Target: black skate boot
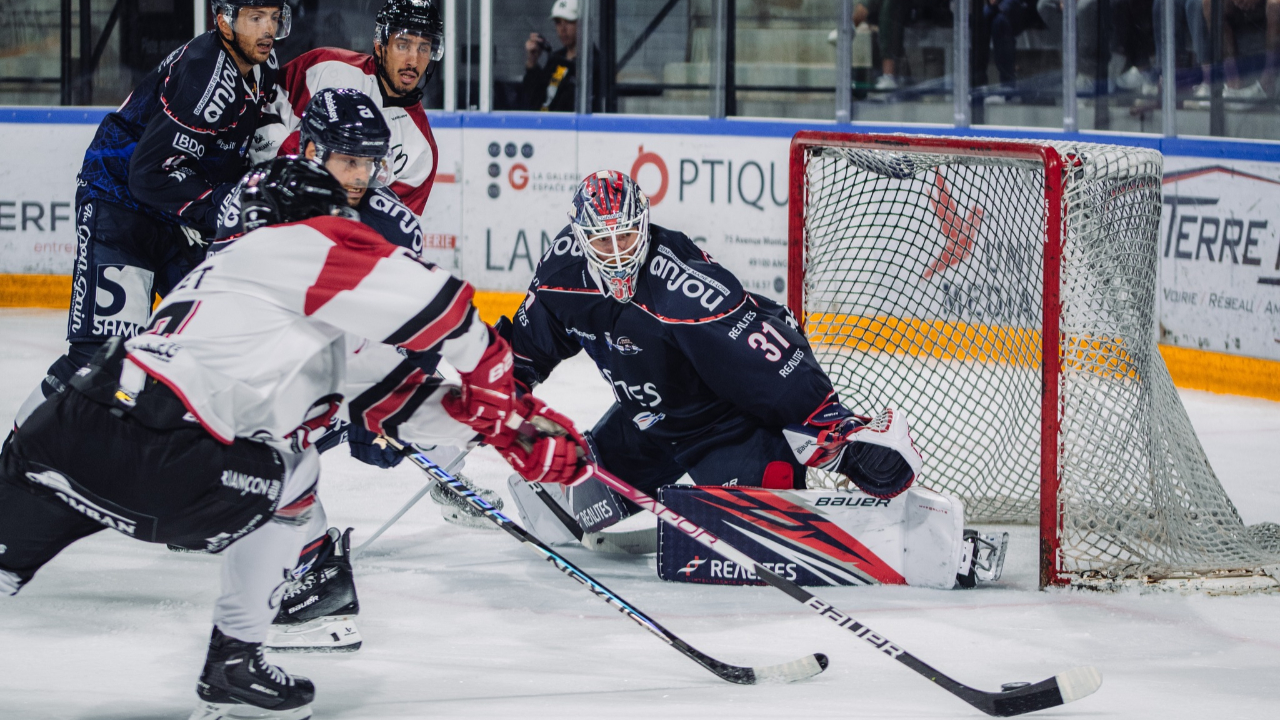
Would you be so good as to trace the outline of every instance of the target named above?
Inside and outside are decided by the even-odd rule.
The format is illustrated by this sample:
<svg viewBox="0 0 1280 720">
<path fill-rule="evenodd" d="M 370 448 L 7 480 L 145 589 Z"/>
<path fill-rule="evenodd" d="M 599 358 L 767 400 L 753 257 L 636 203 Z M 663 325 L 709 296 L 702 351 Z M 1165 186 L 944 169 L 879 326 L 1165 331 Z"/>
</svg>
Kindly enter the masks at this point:
<svg viewBox="0 0 1280 720">
<path fill-rule="evenodd" d="M 214 627 L 206 662 L 197 687 L 200 702 L 188 720 L 308 720 L 311 716 L 310 704 L 315 696 L 314 684 L 305 677 L 291 675 L 264 660 L 262 644 L 239 641 L 224 634 Z"/>
<path fill-rule="evenodd" d="M 335 528 L 330 528 L 322 539 L 309 568 L 301 578 L 287 588 L 280 602 L 280 609 L 269 631 L 266 648 L 276 652 L 351 652 L 361 648 L 362 639 L 354 619 L 360 610 L 350 558 L 350 527 L 342 534 Z"/>
</svg>

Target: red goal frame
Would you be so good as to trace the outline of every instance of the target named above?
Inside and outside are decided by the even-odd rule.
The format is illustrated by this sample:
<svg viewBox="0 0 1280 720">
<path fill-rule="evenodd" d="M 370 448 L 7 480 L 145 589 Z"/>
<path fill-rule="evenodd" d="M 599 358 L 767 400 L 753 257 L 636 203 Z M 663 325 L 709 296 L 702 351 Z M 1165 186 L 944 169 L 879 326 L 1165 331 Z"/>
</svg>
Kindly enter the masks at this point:
<svg viewBox="0 0 1280 720">
<path fill-rule="evenodd" d="M 787 301 L 803 328 L 807 319 L 803 303 L 803 281 L 805 269 L 805 231 L 804 212 L 807 198 L 804 177 L 804 156 L 807 149 L 818 146 L 925 152 L 985 158 L 1006 158 L 1038 161 L 1043 167 L 1045 175 L 1045 215 L 1043 271 L 1041 374 L 1042 381 L 1040 495 L 1040 587 L 1069 585 L 1070 575 L 1063 570 L 1060 539 L 1061 509 L 1058 500 L 1059 431 L 1060 427 L 1059 386 L 1062 361 L 1060 322 L 1060 274 L 1065 212 L 1064 160 L 1051 145 L 1027 142 L 960 137 L 913 136 L 900 134 L 870 134 L 821 131 L 800 131 L 791 139 L 789 164 L 790 174 L 788 212 L 788 278 Z"/>
</svg>

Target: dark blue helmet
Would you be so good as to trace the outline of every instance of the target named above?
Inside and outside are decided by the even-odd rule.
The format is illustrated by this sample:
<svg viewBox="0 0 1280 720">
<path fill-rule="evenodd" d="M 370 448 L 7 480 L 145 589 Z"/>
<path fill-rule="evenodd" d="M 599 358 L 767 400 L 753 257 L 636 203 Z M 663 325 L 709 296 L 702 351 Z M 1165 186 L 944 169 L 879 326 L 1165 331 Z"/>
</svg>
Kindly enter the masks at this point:
<svg viewBox="0 0 1280 720">
<path fill-rule="evenodd" d="M 323 162 L 331 151 L 347 155 L 385 160 L 390 150 L 391 132 L 379 107 L 367 96 L 357 90 L 348 88 L 327 88 L 317 92 L 309 102 L 301 118 L 300 135 L 300 150 L 304 151 L 308 142 L 316 144 L 318 158 Z"/>
</svg>

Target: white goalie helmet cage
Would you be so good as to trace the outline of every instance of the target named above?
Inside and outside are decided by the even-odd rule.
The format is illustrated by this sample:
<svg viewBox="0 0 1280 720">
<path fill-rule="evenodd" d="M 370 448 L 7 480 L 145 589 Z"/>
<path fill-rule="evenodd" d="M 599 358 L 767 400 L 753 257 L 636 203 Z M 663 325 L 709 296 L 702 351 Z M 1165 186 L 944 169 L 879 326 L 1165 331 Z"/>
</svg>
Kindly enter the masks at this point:
<svg viewBox="0 0 1280 720">
<path fill-rule="evenodd" d="M 573 198 L 574 209 L 569 215 L 572 231 L 592 270 L 600 279 L 606 293 L 619 302 L 628 303 L 635 292 L 635 280 L 645 260 L 649 243 L 649 199 L 632 178 L 618 171 L 606 170 L 591 174 L 580 184 Z M 634 244 L 624 246 L 620 241 L 621 237 L 634 231 L 639 235 Z"/>
</svg>

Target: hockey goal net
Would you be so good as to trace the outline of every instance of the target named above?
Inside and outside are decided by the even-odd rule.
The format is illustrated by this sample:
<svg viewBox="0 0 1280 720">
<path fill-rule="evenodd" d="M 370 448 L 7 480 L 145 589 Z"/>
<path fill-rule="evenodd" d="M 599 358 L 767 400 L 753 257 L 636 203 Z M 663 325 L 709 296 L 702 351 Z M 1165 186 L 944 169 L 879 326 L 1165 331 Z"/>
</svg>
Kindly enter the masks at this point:
<svg viewBox="0 0 1280 720">
<path fill-rule="evenodd" d="M 1260 569 L 1280 562 L 1280 525 L 1245 526 L 1210 468 L 1156 346 L 1154 320 L 1163 159 L 1157 151 L 1095 144 L 802 132 L 791 143 L 789 305 L 803 322 L 815 352 L 848 406 L 868 410 L 891 406 L 905 410 L 925 461 L 922 483 L 963 499 L 969 523 L 1040 523 L 1041 586 L 1078 583 L 1098 587 L 1140 581 L 1273 583 Z"/>
</svg>

